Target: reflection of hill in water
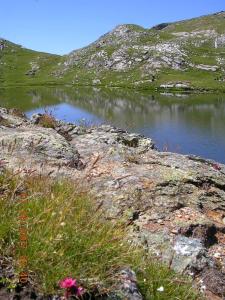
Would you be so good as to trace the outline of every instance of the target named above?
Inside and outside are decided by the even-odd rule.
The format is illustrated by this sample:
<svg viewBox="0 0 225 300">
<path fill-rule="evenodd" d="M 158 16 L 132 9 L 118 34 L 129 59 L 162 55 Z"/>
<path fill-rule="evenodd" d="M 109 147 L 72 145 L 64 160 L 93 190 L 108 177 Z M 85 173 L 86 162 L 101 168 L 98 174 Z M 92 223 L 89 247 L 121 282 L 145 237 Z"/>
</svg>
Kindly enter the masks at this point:
<svg viewBox="0 0 225 300">
<path fill-rule="evenodd" d="M 192 95 L 185 98 L 181 98 L 156 94 L 152 95 L 147 94 L 149 93 L 130 90 L 85 88 L 76 89 L 67 87 L 63 88 L 53 87 L 55 88 L 21 88 L 0 90 L 0 96 L 1 106 L 13 107 L 17 107 L 27 111 L 33 110 L 45 106 L 53 106 L 62 103 L 67 103 L 71 105 L 82 109 L 98 117 L 121 127 L 127 127 L 134 129 L 144 127 L 149 127 L 153 128 L 159 124 L 173 124 L 173 126 L 186 126 L 191 129 L 208 133 L 213 131 L 216 135 L 224 133 L 225 123 L 225 96 L 217 95 Z"/>
<path fill-rule="evenodd" d="M 60 103 L 60 100 L 56 98 L 56 97 L 52 95 L 51 89 L 47 88 L 38 88 L 34 87 L 30 88 L 26 87 L 17 88 L 19 87 L 15 88 L 0 89 L 0 100 L 1 106 L 6 107 L 13 108 L 11 107 L 18 108 L 19 108 L 24 111 L 27 111 L 41 107 L 50 105 L 54 105 Z"/>
<path fill-rule="evenodd" d="M 225 95 L 190 95 L 186 97 L 178 97 L 166 95 L 152 94 L 142 91 L 112 89 L 80 88 L 78 89 L 66 87 L 61 87 L 43 88 L 33 87 L 31 88 L 21 88 L 0 90 L 0 100 L 1 106 L 21 108 L 23 111 L 30 112 L 37 111 L 44 107 L 51 110 L 59 118 L 71 121 L 79 120 L 83 117 L 88 121 L 92 122 L 94 115 L 97 123 L 103 120 L 122 128 L 126 128 L 132 131 L 142 133 L 154 139 L 158 147 L 162 149 L 165 144 L 169 144 L 169 150 L 174 151 L 180 151 L 183 153 L 190 153 L 214 159 L 221 162 L 225 163 L 225 138 L 224 134 L 225 124 Z"/>
<path fill-rule="evenodd" d="M 223 134 L 225 126 L 225 97 L 218 95 L 193 95 L 186 98 L 168 97 L 160 95 L 150 95 L 144 92 L 115 90 L 111 91 L 107 90 L 95 90 L 91 89 L 85 90 L 65 90 L 57 89 L 53 91 L 54 96 L 62 101 L 77 107 L 84 109 L 100 118 L 104 119 L 120 127 L 128 127 L 132 129 L 143 127 L 155 127 L 158 123 L 165 124 L 173 123 L 176 126 L 186 126 L 194 130 L 200 130 L 204 132 L 213 132 L 216 134 Z"/>
</svg>

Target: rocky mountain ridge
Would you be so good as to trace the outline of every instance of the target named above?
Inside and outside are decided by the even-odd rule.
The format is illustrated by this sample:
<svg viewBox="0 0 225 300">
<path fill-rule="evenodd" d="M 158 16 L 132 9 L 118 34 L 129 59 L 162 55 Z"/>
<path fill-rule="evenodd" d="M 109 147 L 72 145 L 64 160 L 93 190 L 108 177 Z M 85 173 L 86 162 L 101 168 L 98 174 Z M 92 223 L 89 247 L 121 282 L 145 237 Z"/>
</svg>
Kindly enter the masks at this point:
<svg viewBox="0 0 225 300">
<path fill-rule="evenodd" d="M 116 80 L 120 80 L 125 81 L 122 77 L 123 72 L 127 77 L 127 84 L 131 83 L 135 86 L 157 86 L 163 88 L 191 88 L 194 83 L 189 77 L 188 73 L 195 72 L 203 77 L 208 76 L 214 76 L 214 81 L 223 82 L 225 63 L 224 57 L 225 35 L 225 13 L 222 12 L 217 14 L 187 21 L 169 24 L 161 24 L 150 29 L 145 29 L 139 26 L 133 25 L 119 25 L 115 29 L 99 38 L 98 40 L 87 47 L 74 51 L 67 56 L 62 64 L 59 68 L 61 76 L 72 70 L 70 69 L 85 68 L 89 73 L 92 69 L 99 78 L 94 80 L 93 84 L 99 84 L 107 78 L 107 72 L 112 71 L 113 75 L 117 76 Z M 162 75 L 168 75 L 168 80 L 172 74 L 175 79 L 177 74 L 181 74 L 188 79 L 181 82 L 175 82 L 177 81 L 157 83 L 161 81 Z M 206 18 L 211 24 L 204 24 Z"/>
</svg>

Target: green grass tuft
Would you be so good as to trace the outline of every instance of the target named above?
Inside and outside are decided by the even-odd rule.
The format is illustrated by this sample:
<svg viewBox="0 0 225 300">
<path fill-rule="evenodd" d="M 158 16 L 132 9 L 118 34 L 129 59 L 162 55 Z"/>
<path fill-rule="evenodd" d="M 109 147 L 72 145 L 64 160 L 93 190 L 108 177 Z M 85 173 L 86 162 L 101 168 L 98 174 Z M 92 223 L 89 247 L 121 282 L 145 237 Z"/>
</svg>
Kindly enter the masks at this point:
<svg viewBox="0 0 225 300">
<path fill-rule="evenodd" d="M 41 291 L 48 293 L 58 292 L 57 284 L 62 278 L 69 276 L 77 278 L 87 289 L 91 289 L 91 281 L 101 283 L 109 289 L 112 284 L 112 275 L 119 267 L 129 266 L 137 273 L 139 288 L 146 299 L 173 299 L 192 300 L 201 298 L 192 288 L 189 280 L 176 274 L 150 257 L 141 249 L 131 246 L 126 240 L 126 230 L 123 222 L 113 223 L 105 220 L 102 212 L 87 194 L 77 190 L 72 183 L 64 181 L 56 181 L 43 177 L 26 176 L 22 178 L 4 172 L 0 177 L 0 212 L 1 216 L 0 223 L 0 255 L 13 256 L 16 261 L 24 251 L 28 258 L 28 267 L 32 278 Z M 22 251 L 18 246 L 19 237 L 18 218 L 21 209 L 26 210 L 28 217 L 28 248 Z M 26 193 L 28 201 L 23 204 L 18 203 L 22 193 Z M 160 286 L 164 286 L 164 292 L 156 291 Z M 15 264 L 18 273 L 21 269 Z"/>
</svg>

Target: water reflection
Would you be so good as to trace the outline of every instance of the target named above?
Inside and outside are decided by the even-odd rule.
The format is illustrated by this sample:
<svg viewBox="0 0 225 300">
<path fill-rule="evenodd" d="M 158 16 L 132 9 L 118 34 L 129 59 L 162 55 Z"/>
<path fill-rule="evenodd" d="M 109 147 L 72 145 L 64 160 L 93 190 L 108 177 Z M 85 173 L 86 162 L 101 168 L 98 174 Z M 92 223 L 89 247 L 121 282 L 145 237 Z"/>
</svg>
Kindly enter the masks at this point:
<svg viewBox="0 0 225 300">
<path fill-rule="evenodd" d="M 190 153 L 213 159 L 225 163 L 225 95 L 178 95 L 176 96 L 168 94 L 161 95 L 157 94 L 152 95 L 147 92 L 141 92 L 130 90 L 111 89 L 83 88 L 76 89 L 68 87 L 62 88 L 26 88 L 8 89 L 0 90 L 0 105 L 8 107 L 16 107 L 26 111 L 28 115 L 45 110 L 51 111 L 58 118 L 71 122 L 77 122 L 84 118 L 89 123 L 99 124 L 100 123 L 109 123 L 133 131 L 141 133 L 154 139 L 159 149 L 165 147 L 171 151 L 177 151 L 183 153 Z"/>
</svg>

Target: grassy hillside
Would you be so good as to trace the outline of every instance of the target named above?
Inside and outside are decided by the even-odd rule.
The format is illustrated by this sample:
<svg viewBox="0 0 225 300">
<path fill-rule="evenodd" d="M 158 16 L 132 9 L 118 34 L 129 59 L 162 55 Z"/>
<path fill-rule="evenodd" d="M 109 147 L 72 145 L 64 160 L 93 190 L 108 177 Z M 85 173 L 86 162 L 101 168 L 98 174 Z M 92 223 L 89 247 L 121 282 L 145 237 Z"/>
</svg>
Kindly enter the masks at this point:
<svg viewBox="0 0 225 300">
<path fill-rule="evenodd" d="M 0 39 L 0 44 L 2 42 L 3 48 L 0 52 L 0 86 L 17 85 L 24 84 L 28 85 L 33 84 L 43 84 L 47 83 L 51 81 L 51 72 L 54 68 L 60 59 L 60 56 L 44 53 L 33 51 L 7 41 Z"/>
<path fill-rule="evenodd" d="M 173 23 L 168 25 L 168 27 L 164 29 L 165 31 L 170 32 L 178 32 L 185 31 L 190 32 L 196 30 L 213 30 L 213 29 L 222 34 L 223 33 L 225 32 L 225 12 L 223 11 L 217 13 L 200 17 Z"/>
<path fill-rule="evenodd" d="M 15 85 L 33 85 L 54 84 L 115 86 L 157 90 L 199 90 L 208 91 L 212 90 L 225 91 L 225 11 L 215 14 L 169 24 L 165 23 L 157 25 L 150 29 L 146 29 L 140 26 L 130 24 L 117 26 L 115 29 L 104 35 L 88 46 L 61 57 L 60 56 L 37 52 L 22 48 L 6 41 L 6 46 L 0 53 L 0 82 L 2 86 Z"/>
</svg>

